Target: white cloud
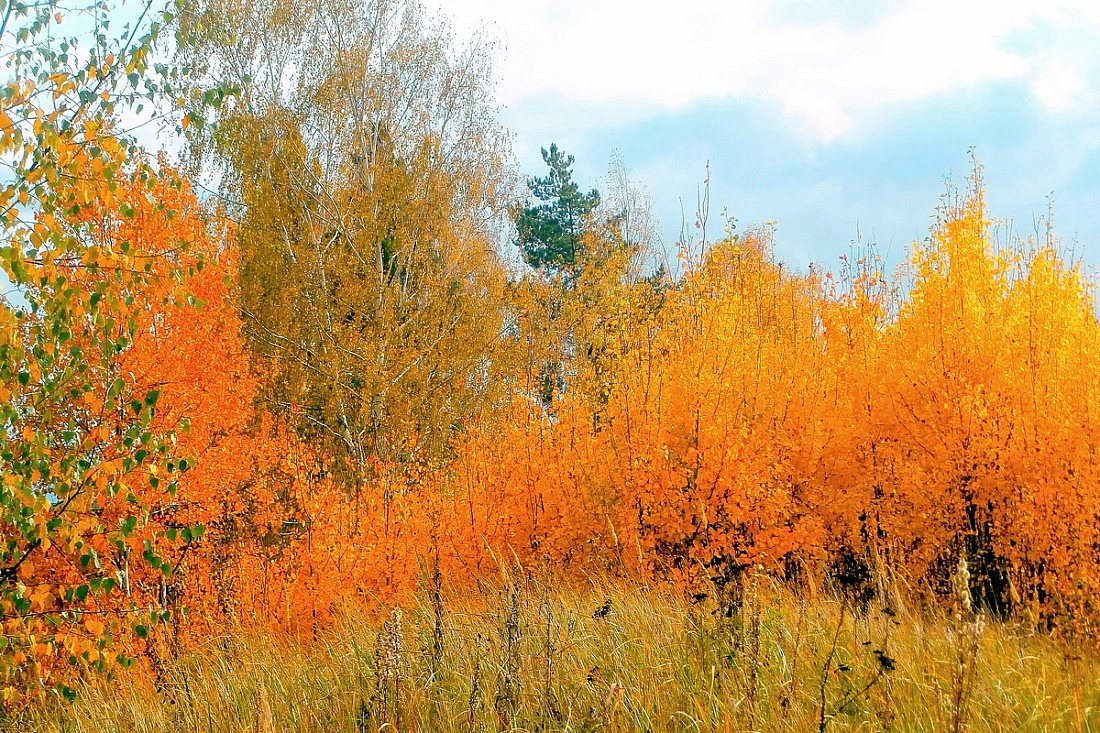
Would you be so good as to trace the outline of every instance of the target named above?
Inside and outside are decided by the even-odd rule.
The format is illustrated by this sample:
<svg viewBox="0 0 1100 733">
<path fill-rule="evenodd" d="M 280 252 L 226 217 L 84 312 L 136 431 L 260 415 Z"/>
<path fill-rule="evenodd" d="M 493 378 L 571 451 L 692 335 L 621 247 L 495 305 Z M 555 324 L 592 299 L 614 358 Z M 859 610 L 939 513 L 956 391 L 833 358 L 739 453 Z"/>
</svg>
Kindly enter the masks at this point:
<svg viewBox="0 0 1100 733">
<path fill-rule="evenodd" d="M 864 115 L 884 105 L 915 101 L 989 81 L 1016 79 L 1031 84 L 1039 100 L 1052 112 L 1066 113 L 1094 108 L 1100 84 L 1095 48 L 1100 35 L 1100 4 L 1093 0 L 913 0 L 884 3 L 831 4 L 765 0 L 682 0 L 678 3 L 633 0 L 428 0 L 453 21 L 460 38 L 481 27 L 505 41 L 499 92 L 504 104 L 515 105 L 538 95 L 558 95 L 608 108 L 618 106 L 636 111 L 675 109 L 703 99 L 742 95 L 778 102 L 817 139 L 832 139 L 853 129 Z M 1022 33 L 1054 39 L 1041 43 L 1007 44 Z"/>
<path fill-rule="evenodd" d="M 1051 113 L 1070 113 L 1079 111 L 1084 107 L 1091 107 L 1095 102 L 1095 95 L 1089 91 L 1076 66 L 1067 59 L 1057 57 L 1037 63 L 1033 77 L 1033 88 L 1036 96 Z"/>
</svg>

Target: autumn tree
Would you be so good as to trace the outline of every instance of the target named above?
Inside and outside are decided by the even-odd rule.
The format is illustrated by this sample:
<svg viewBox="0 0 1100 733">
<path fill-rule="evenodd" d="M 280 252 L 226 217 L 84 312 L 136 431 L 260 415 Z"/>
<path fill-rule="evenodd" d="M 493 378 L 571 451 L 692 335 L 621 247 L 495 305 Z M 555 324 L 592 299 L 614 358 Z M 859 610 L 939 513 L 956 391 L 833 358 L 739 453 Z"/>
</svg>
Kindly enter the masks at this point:
<svg viewBox="0 0 1100 733">
<path fill-rule="evenodd" d="M 189 23 L 224 30 L 193 57 L 194 68 L 205 70 L 207 80 L 237 86 L 241 93 L 219 113 L 217 132 L 197 146 L 223 178 L 227 214 L 236 219 L 240 259 L 240 303 L 249 340 L 267 379 L 266 403 L 296 424 L 303 434 L 326 445 L 339 467 L 358 483 L 371 472 L 372 459 L 400 463 L 443 454 L 456 428 L 491 406 L 502 380 L 496 356 L 505 323 L 505 269 L 496 252 L 497 232 L 510 186 L 508 137 L 494 120 L 488 45 L 478 38 L 463 50 L 456 49 L 445 26 L 428 19 L 416 3 L 379 0 L 367 3 L 209 0 L 197 5 Z"/>
<path fill-rule="evenodd" d="M 632 348 L 637 338 L 644 333 L 647 319 L 660 300 L 661 279 L 646 278 L 659 245 L 657 226 L 647 191 L 630 177 L 620 152 L 613 153 L 604 182 L 606 195 L 595 189 L 585 195 L 572 180 L 572 159 L 553 145 L 543 153 L 551 172 L 544 178 L 529 178 L 530 189 L 540 204 L 517 208 L 513 213 L 519 243 L 535 273 L 520 280 L 514 290 L 525 316 L 524 342 L 528 348 L 527 366 L 533 388 L 545 405 L 551 404 L 554 394 L 577 389 L 600 404 L 606 402 L 608 391 L 616 376 L 620 356 Z"/>
<path fill-rule="evenodd" d="M 124 641 L 162 619 L 161 608 L 139 607 L 129 579 L 143 568 L 165 576 L 171 570 L 154 544 L 159 535 L 149 519 L 154 496 L 171 495 L 188 460 L 176 450 L 174 430 L 155 421 L 160 385 L 138 383 L 124 365 L 139 334 L 140 313 L 148 302 L 191 308 L 178 256 L 189 247 L 186 239 L 140 241 L 120 235 L 143 208 L 170 219 L 174 212 L 154 195 L 161 176 L 117 125 L 118 116 L 144 95 L 157 96 L 158 83 L 148 64 L 156 40 L 176 9 L 154 14 L 146 3 L 120 32 L 111 29 L 107 10 L 99 4 L 75 8 L 74 35 L 65 35 L 67 10 L 52 2 L 30 4 L 6 3 L 0 29 L 10 79 L 0 97 L 0 159 L 7 171 L 0 192 L 0 266 L 11 288 L 0 301 L 0 544 L 0 680 L 5 704 L 15 704 L 25 692 L 55 687 L 68 695 L 72 675 L 85 668 L 102 670 L 126 659 Z"/>
</svg>

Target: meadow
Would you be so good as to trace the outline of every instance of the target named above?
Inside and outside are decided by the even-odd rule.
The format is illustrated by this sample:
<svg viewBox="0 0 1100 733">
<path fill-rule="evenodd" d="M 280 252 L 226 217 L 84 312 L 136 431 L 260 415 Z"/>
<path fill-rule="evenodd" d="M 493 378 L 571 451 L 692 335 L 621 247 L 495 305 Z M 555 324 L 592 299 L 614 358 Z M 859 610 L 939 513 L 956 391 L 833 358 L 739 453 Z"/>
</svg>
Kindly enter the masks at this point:
<svg viewBox="0 0 1100 733">
<path fill-rule="evenodd" d="M 369 618 L 352 613 L 308 641 L 234 629 L 164 657 L 153 676 L 146 670 L 91 684 L 72 707 L 40 711 L 22 722 L 23 730 L 49 732 L 162 732 L 431 730 L 794 731 L 1091 731 L 1100 726 L 1100 666 L 1095 657 L 1016 623 L 960 619 L 920 605 L 885 613 L 880 607 L 854 608 L 835 588 L 795 592 L 765 575 L 748 586 L 739 612 L 728 616 L 715 602 L 689 599 L 669 587 L 592 578 L 568 582 L 502 574 L 473 593 L 451 594 L 438 606 L 429 590 L 398 615 Z"/>
</svg>

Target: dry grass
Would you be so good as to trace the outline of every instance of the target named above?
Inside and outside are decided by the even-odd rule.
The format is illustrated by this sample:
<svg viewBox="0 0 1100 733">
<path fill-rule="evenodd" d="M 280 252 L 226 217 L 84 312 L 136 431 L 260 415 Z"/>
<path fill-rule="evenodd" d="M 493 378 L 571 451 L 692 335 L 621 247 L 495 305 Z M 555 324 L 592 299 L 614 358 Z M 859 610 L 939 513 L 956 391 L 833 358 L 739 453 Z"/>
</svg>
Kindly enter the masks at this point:
<svg viewBox="0 0 1100 733">
<path fill-rule="evenodd" d="M 519 584 L 501 583 L 467 595 L 424 593 L 422 605 L 389 616 L 384 626 L 350 614 L 341 627 L 305 644 L 248 633 L 227 635 L 170 661 L 155 685 L 146 675 L 89 684 L 71 709 L 40 710 L 15 725 L 19 730 L 82 733 L 144 733 L 421 730 L 426 731 L 875 731 L 1100 731 L 1100 659 L 1010 624 L 968 625 L 941 614 L 906 611 L 893 616 L 875 608 L 856 614 L 849 603 L 828 596 L 804 601 L 770 581 L 747 584 L 740 612 L 727 616 L 709 600 L 696 603 L 666 589 L 599 581 L 562 586 L 529 580 Z M 972 682 L 962 711 L 956 693 L 972 663 Z"/>
</svg>

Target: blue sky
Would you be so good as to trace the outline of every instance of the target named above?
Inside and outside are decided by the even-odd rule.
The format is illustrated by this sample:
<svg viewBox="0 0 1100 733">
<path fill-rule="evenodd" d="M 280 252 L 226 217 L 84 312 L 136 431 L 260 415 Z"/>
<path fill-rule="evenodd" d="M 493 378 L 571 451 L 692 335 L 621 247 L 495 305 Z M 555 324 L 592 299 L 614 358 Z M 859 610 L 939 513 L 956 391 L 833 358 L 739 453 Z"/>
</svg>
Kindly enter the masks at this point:
<svg viewBox="0 0 1100 733">
<path fill-rule="evenodd" d="M 498 40 L 497 68 L 502 120 L 515 132 L 515 150 L 525 173 L 541 173 L 540 147 L 555 142 L 577 157 L 577 179 L 594 185 L 616 147 L 652 196 L 668 244 L 681 227 L 681 201 L 690 223 L 698 187 L 711 165 L 712 217 L 724 207 L 744 226 L 765 220 L 778 222 L 777 247 L 783 260 L 803 268 L 810 260 L 831 267 L 859 231 L 897 261 L 912 240 L 925 236 L 947 176 L 961 183 L 969 172 L 968 151 L 972 146 L 984 168 L 991 213 L 1030 234 L 1052 195 L 1056 230 L 1089 264 L 1100 265 L 1100 2 L 989 0 L 683 0 L 677 4 L 620 0 L 436 0 L 435 7 L 452 21 L 458 41 L 480 32 Z"/>
</svg>

